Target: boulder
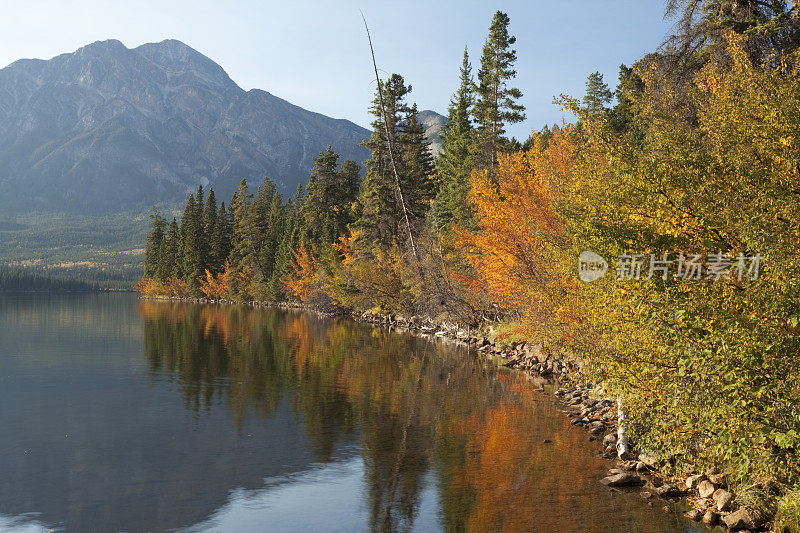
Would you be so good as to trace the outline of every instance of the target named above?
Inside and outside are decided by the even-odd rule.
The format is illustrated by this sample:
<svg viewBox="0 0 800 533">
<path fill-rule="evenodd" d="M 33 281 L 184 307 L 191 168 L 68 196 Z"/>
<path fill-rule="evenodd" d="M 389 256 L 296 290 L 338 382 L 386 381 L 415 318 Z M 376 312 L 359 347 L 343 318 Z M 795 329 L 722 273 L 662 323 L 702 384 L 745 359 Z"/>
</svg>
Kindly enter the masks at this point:
<svg viewBox="0 0 800 533">
<path fill-rule="evenodd" d="M 729 509 L 734 497 L 731 493 L 723 489 L 718 489 L 711 495 L 714 500 L 718 511 L 726 511 Z"/>
<path fill-rule="evenodd" d="M 680 495 L 681 493 L 680 489 L 674 485 L 667 483 L 655 489 L 656 494 L 663 498 L 675 497 Z"/>
<path fill-rule="evenodd" d="M 700 511 L 696 509 L 692 509 L 684 513 L 684 516 L 689 519 L 695 521 L 700 521 L 704 514 Z"/>
<path fill-rule="evenodd" d="M 703 516 L 702 520 L 704 524 L 709 526 L 713 526 L 718 522 L 719 515 L 712 510 L 708 510 Z"/>
<path fill-rule="evenodd" d="M 708 498 L 714 493 L 717 488 L 708 480 L 702 480 L 698 486 L 698 491 L 701 498 Z"/>
<path fill-rule="evenodd" d="M 643 483 L 643 481 L 638 475 L 631 473 L 625 472 L 606 477 L 601 480 L 601 483 L 610 487 L 618 487 L 639 485 Z"/>
<path fill-rule="evenodd" d="M 687 477 L 685 484 L 688 489 L 693 489 L 697 488 L 700 483 L 701 482 L 706 479 L 706 476 L 702 474 L 694 475 Z"/>
<path fill-rule="evenodd" d="M 610 433 L 605 436 L 603 440 L 603 444 L 604 446 L 615 445 L 617 441 L 617 437 L 616 433 Z"/>
<path fill-rule="evenodd" d="M 766 517 L 760 512 L 756 510 L 745 508 L 741 508 L 723 517 L 724 524 L 730 529 L 735 531 L 748 529 L 751 530 L 759 528 L 766 523 Z"/>
</svg>

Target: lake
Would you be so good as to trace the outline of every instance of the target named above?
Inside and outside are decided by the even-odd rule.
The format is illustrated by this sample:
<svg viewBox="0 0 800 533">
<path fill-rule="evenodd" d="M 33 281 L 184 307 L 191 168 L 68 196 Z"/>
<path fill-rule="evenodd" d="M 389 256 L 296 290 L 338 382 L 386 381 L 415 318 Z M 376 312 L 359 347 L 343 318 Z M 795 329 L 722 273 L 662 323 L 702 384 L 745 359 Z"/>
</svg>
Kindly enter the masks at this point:
<svg viewBox="0 0 800 533">
<path fill-rule="evenodd" d="M 365 326 L 346 319 L 323 319 L 311 314 L 235 306 L 142 301 L 132 294 L 0 294 L 0 531 L 221 531 L 459 531 L 656 532 L 701 531 L 677 511 L 663 512 L 663 500 L 648 508 L 636 492 L 613 491 L 597 483 L 612 463 L 600 458 L 585 432 L 570 425 L 551 394 L 540 392 L 524 375 L 500 368 L 473 351 L 436 340 Z"/>
</svg>

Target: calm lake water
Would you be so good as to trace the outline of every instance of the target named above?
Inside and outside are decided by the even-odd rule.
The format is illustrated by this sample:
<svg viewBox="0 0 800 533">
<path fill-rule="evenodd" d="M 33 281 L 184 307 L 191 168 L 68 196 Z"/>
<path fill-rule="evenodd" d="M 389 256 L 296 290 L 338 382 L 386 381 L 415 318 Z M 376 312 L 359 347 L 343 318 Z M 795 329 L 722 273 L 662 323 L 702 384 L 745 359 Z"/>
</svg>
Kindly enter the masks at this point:
<svg viewBox="0 0 800 533">
<path fill-rule="evenodd" d="M 83 295 L 0 295 L 0 531 L 246 531 L 440 531 L 669 532 L 698 530 L 677 513 L 643 506 L 637 493 L 612 492 L 597 482 L 611 463 L 597 458 L 585 432 L 572 427 L 549 395 L 537 392 L 521 375 L 501 371 L 465 349 L 407 335 L 366 327 L 347 320 L 324 320 L 307 314 L 229 306 L 144 302 L 129 294 Z"/>
</svg>

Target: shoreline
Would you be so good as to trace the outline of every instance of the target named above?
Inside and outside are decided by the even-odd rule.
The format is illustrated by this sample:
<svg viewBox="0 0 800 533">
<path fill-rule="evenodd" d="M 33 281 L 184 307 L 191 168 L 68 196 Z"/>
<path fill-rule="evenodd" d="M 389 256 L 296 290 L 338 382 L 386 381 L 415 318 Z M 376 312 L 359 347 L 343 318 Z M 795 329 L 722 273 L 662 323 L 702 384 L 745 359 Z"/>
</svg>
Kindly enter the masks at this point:
<svg viewBox="0 0 800 533">
<path fill-rule="evenodd" d="M 681 501 L 689 508 L 682 516 L 711 528 L 718 527 L 732 531 L 769 531 L 774 514 L 744 506 L 729 489 L 728 474 L 714 470 L 687 473 L 679 476 L 665 474 L 659 470 L 661 460 L 658 453 L 638 453 L 633 443 L 620 444 L 619 423 L 625 415 L 615 410 L 616 400 L 603 396 L 598 386 L 582 386 L 570 377 L 570 373 L 579 370 L 579 362 L 573 358 L 552 352 L 540 344 L 532 344 L 526 341 L 498 342 L 494 336 L 483 331 L 450 323 L 438 323 L 429 318 L 416 316 L 387 315 L 341 309 L 325 310 L 296 301 L 281 302 L 218 300 L 204 298 L 143 296 L 139 299 L 204 304 L 221 304 L 303 311 L 326 317 L 344 317 L 375 327 L 387 327 L 402 333 L 430 336 L 453 342 L 474 350 L 501 366 L 517 370 L 527 376 L 542 379 L 553 391 L 548 392 L 563 409 L 562 413 L 570 419 L 572 425 L 586 430 L 589 441 L 600 445 L 596 455 L 608 460 L 617 458 L 617 467 L 608 469 L 607 476 L 598 481 L 613 490 L 639 491 L 644 504 L 651 507 L 661 500 L 664 512 L 672 512 L 672 506 Z M 539 390 L 546 391 L 543 384 Z"/>
</svg>

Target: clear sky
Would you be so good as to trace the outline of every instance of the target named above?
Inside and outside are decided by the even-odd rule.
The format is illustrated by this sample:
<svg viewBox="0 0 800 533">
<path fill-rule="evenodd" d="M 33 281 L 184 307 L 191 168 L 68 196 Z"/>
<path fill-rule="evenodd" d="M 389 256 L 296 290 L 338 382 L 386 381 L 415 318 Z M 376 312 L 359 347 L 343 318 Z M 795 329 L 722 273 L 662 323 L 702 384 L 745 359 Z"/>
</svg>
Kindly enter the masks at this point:
<svg viewBox="0 0 800 533">
<path fill-rule="evenodd" d="M 598 69 L 613 89 L 621 62 L 629 64 L 658 46 L 673 23 L 663 18 L 664 0 L 520 0 L 516 1 L 428 0 L 399 1 L 299 0 L 282 2 L 246 0 L 3 0 L 0 4 L 0 66 L 21 58 L 49 58 L 97 40 L 116 38 L 129 47 L 170 38 L 178 39 L 218 62 L 239 85 L 245 89 L 260 88 L 307 109 L 367 126 L 370 120 L 366 110 L 375 88 L 360 9 L 364 12 L 371 29 L 379 67 L 386 72 L 399 72 L 413 87 L 411 98 L 422 109 L 432 109 L 444 114 L 456 85 L 463 47 L 468 45 L 475 72 L 493 13 L 499 8 L 511 16 L 511 33 L 517 37 L 517 85 L 522 91 L 528 119 L 508 129 L 510 134 L 522 139 L 546 123 L 561 122 L 562 112 L 552 104 L 553 96 L 562 93 L 582 97 L 587 75 Z"/>
</svg>

